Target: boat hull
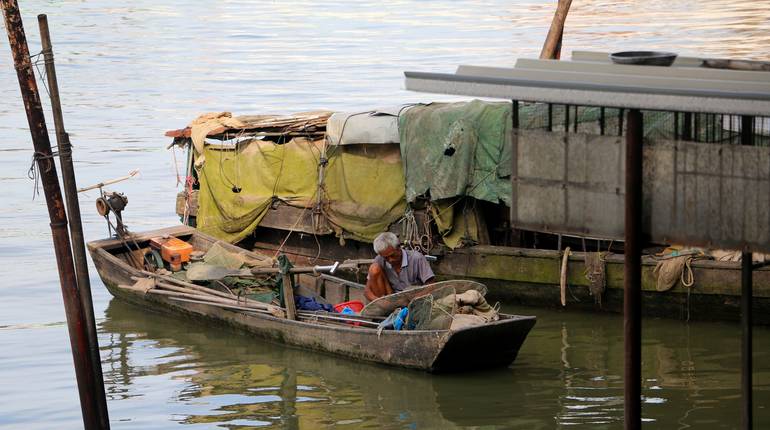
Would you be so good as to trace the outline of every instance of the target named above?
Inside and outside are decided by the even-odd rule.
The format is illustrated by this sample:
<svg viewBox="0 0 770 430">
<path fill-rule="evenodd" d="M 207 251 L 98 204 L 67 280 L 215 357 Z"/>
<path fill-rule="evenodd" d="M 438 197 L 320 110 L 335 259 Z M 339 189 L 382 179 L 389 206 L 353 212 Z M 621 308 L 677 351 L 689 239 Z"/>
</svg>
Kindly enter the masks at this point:
<svg viewBox="0 0 770 430">
<path fill-rule="evenodd" d="M 206 304 L 183 302 L 156 295 L 139 293 L 119 286 L 134 284 L 132 277 L 144 277 L 142 273 L 108 251 L 122 245 L 113 239 L 88 243 L 88 247 L 93 261 L 105 286 L 112 295 L 147 309 L 178 314 L 206 323 L 213 323 L 230 326 L 270 341 L 370 362 L 436 372 L 461 371 L 508 365 L 513 362 L 529 331 L 535 323 L 535 317 L 506 315 L 498 322 L 456 331 L 383 331 L 378 335 L 376 330 L 357 327 L 336 326 L 304 321 L 294 321 L 263 314 L 224 309 Z M 186 226 L 145 233 L 134 239 L 138 242 L 157 235 L 169 234 L 173 236 L 197 235 L 196 240 L 216 241 Z"/>
</svg>

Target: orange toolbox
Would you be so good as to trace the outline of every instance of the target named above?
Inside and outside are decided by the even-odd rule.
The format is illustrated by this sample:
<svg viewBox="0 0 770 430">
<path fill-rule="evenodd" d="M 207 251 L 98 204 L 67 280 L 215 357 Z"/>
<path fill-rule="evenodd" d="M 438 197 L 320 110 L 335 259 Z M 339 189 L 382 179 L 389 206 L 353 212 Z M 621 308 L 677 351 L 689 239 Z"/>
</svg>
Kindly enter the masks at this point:
<svg viewBox="0 0 770 430">
<path fill-rule="evenodd" d="M 190 256 L 193 250 L 192 245 L 180 239 L 173 237 L 158 237 L 150 239 L 150 245 L 152 248 L 160 251 L 161 257 L 164 261 L 168 262 L 172 271 L 179 271 L 182 267 L 182 263 L 190 262 Z"/>
</svg>

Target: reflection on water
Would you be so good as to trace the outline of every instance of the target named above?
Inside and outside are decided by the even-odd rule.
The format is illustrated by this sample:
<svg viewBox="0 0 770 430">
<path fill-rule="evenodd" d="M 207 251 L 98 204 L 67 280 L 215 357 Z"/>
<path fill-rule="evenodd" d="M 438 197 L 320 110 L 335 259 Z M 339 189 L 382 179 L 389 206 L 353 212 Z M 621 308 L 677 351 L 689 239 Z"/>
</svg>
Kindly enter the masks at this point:
<svg viewBox="0 0 770 430">
<path fill-rule="evenodd" d="M 261 426 L 288 428 L 349 425 L 353 428 L 453 428 L 474 426 L 543 428 L 579 424 L 603 427 L 618 427 L 623 418 L 622 344 L 621 319 L 613 316 L 595 316 L 589 319 L 582 315 L 539 310 L 539 320 L 514 365 L 506 369 L 455 375 L 434 375 L 361 363 L 269 343 L 229 329 L 207 326 L 175 316 L 150 313 L 118 300 L 111 301 L 100 329 L 108 342 L 103 342 L 106 384 L 111 405 L 120 405 L 119 410 L 147 410 L 145 390 L 155 391 L 151 399 L 165 403 L 165 419 L 192 425 L 200 424 L 234 427 Z M 645 323 L 644 368 L 644 418 L 664 428 L 702 427 L 722 423 L 730 427 L 739 421 L 739 351 L 738 328 L 732 325 L 693 324 L 689 327 L 673 321 L 652 320 Z M 755 375 L 755 403 L 760 406 L 757 423 L 770 423 L 764 409 L 770 399 L 770 370 L 760 364 Z M 769 330 L 758 330 L 756 344 L 770 340 Z M 755 362 L 766 363 L 770 356 L 766 350 L 757 352 Z M 144 425 L 144 416 L 134 418 Z"/>
<path fill-rule="evenodd" d="M 555 0 L 244 1 L 136 0 L 131 2 L 27 0 L 20 2 L 32 53 L 40 51 L 36 14 L 48 13 L 66 126 L 72 141 L 79 186 L 85 186 L 141 169 L 140 177 L 113 187 L 130 197 L 124 221 L 134 232 L 175 224 L 176 167 L 162 132 L 181 127 L 202 112 L 228 110 L 237 114 L 284 113 L 321 109 L 358 110 L 448 98 L 404 91 L 403 70 L 453 71 L 459 63 L 511 67 L 517 57 L 537 57 L 553 13 Z M 343 427 L 461 427 L 479 425 L 540 428 L 579 424 L 618 427 L 622 412 L 622 323 L 617 317 L 572 315 L 533 310 L 540 318 L 513 368 L 489 373 L 443 377 L 366 365 L 274 346 L 217 329 L 133 311 L 111 300 L 91 266 L 96 318 L 105 322 L 99 340 L 105 345 L 112 428 L 168 428 L 170 420 L 196 427 L 285 426 L 337 423 Z M 32 198 L 33 183 L 27 177 L 32 151 L 10 51 L 4 38 L 0 45 L 0 260 L 5 281 L 0 296 L 0 427 L 25 429 L 78 428 L 80 417 L 66 328 L 58 324 L 64 317 L 43 197 Z M 770 11 L 766 1 L 732 0 L 583 0 L 573 2 L 565 31 L 564 55 L 577 48 L 607 51 L 636 48 L 669 50 L 689 55 L 768 59 Z M 734 426 L 738 421 L 738 327 L 651 321 L 645 323 L 645 416 L 665 428 Z M 757 427 L 768 426 L 768 334 L 759 330 L 756 341 Z M 103 220 L 93 211 L 94 191 L 80 196 L 86 238 L 93 240 L 107 234 Z"/>
<path fill-rule="evenodd" d="M 143 401 L 132 388 L 146 378 L 165 376 L 174 388 L 170 389 L 173 419 L 186 424 L 213 424 L 241 426 L 279 425 L 285 428 L 312 428 L 316 425 L 361 424 L 378 428 L 414 425 L 418 428 L 445 428 L 447 423 L 438 412 L 434 379 L 423 373 L 390 369 L 338 359 L 330 356 L 283 347 L 219 328 L 203 328 L 197 323 L 158 314 L 145 314 L 141 309 L 114 299 L 107 310 L 102 329 L 109 336 L 109 342 L 103 346 L 106 351 L 105 375 L 109 398 L 124 401 Z"/>
</svg>

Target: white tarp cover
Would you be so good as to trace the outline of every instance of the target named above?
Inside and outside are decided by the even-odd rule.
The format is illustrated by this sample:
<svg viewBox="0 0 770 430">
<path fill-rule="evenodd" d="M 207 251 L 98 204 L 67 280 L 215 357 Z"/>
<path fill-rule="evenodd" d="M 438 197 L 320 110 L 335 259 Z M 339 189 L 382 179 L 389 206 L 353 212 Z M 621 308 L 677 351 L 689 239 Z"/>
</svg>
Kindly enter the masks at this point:
<svg viewBox="0 0 770 430">
<path fill-rule="evenodd" d="M 330 145 L 373 144 L 399 144 L 398 116 L 406 110 L 409 106 L 400 106 L 398 107 L 358 112 L 342 112 L 334 113 L 327 122 L 327 140 Z"/>
</svg>

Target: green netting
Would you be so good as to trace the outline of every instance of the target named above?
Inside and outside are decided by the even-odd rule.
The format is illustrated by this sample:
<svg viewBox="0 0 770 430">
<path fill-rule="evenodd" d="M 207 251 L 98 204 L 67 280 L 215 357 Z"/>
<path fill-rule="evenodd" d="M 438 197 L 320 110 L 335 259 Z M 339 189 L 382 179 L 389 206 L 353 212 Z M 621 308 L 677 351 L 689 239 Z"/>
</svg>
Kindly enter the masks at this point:
<svg viewBox="0 0 770 430">
<path fill-rule="evenodd" d="M 204 262 L 209 265 L 224 267 L 230 269 L 239 269 L 244 266 L 244 259 L 242 255 L 231 252 L 224 248 L 220 242 L 217 242 L 213 245 L 212 245 L 203 257 Z"/>
<path fill-rule="evenodd" d="M 406 325 L 409 330 L 447 330 L 451 325 L 453 317 L 456 311 L 455 290 L 453 286 L 447 286 L 438 289 L 429 294 L 413 299 L 409 304 Z"/>
<path fill-rule="evenodd" d="M 240 297 L 244 297 L 265 303 L 270 303 L 279 296 L 278 292 L 280 281 L 278 277 L 251 278 L 227 277 L 221 280 L 215 281 L 208 284 L 209 288 L 221 290 L 223 283 L 233 293 Z"/>
<path fill-rule="evenodd" d="M 625 110 L 621 109 L 540 103 L 519 103 L 519 127 L 525 129 L 548 129 L 559 132 L 581 133 L 615 135 L 625 134 Z M 698 113 L 692 113 L 687 116 L 680 112 L 652 111 L 642 110 L 644 121 L 644 138 L 651 140 L 674 140 L 682 137 L 687 118 L 692 140 L 707 143 L 740 143 L 739 116 Z M 768 145 L 769 136 L 755 135 L 755 145 Z"/>
</svg>

